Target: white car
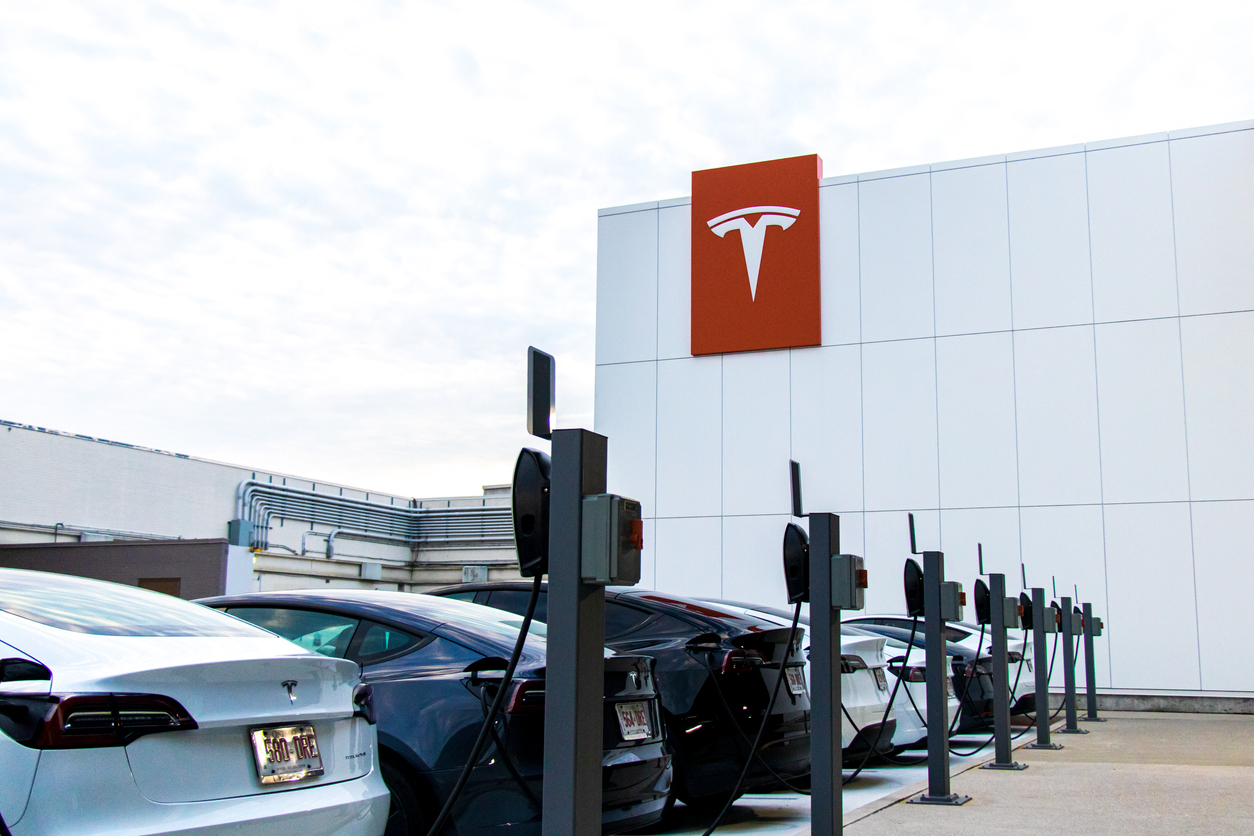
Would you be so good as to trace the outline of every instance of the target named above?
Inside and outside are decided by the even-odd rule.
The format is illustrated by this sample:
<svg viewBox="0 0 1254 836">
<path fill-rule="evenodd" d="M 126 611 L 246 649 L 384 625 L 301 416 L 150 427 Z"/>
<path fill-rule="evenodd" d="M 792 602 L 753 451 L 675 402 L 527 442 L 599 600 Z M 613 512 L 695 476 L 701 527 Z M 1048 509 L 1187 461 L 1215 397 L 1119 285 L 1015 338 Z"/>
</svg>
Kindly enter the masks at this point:
<svg viewBox="0 0 1254 836">
<path fill-rule="evenodd" d="M 841 641 L 841 676 L 842 730 L 842 747 L 845 751 L 845 757 L 858 759 L 870 746 L 875 745 L 880 722 L 894 721 L 896 708 L 886 714 L 891 684 L 888 674 L 884 637 L 842 630 Z M 791 626 L 793 613 L 787 609 L 719 599 L 702 599 L 739 614 L 748 615 L 785 627 Z M 810 687 L 810 665 L 808 659 L 809 635 L 809 617 L 803 612 L 799 623 L 805 631 L 803 647 L 807 648 L 807 661 L 803 670 L 808 691 Z M 896 737 L 879 741 L 879 749 L 883 752 Z"/>
<path fill-rule="evenodd" d="M 1033 643 L 1030 635 L 1019 629 L 1007 630 L 1007 652 L 1009 668 L 1010 702 L 1013 714 L 1034 711 Z M 946 641 L 958 644 L 982 656 L 991 656 L 991 628 L 985 626 L 981 636 L 981 625 L 964 622 L 946 622 Z M 906 630 L 911 629 L 912 619 L 908 616 L 897 614 L 870 614 L 846 619 L 844 623 L 856 626 L 860 623 L 895 627 Z M 917 625 L 918 632 L 922 634 L 924 626 L 921 618 Z"/>
<path fill-rule="evenodd" d="M 0 816 L 13 836 L 90 836 L 94 834 L 226 834 L 378 836 L 384 832 L 390 795 L 379 773 L 372 700 L 355 663 L 312 653 L 243 621 L 168 595 L 84 578 L 0 568 Z"/>
<path fill-rule="evenodd" d="M 906 660 L 906 642 L 893 638 L 876 637 L 886 641 L 884 652 L 890 659 L 889 670 L 894 677 L 901 679 L 893 709 L 897 722 L 892 742 L 895 749 L 900 750 L 921 742 L 926 738 L 927 703 L 925 665 L 922 651 L 917 647 L 913 649 L 906 665 L 902 665 L 900 660 Z M 952 687 L 952 681 L 947 680 L 948 690 L 948 715 L 951 719 L 957 715 L 961 704 Z M 842 633 L 861 633 L 855 626 L 842 626 Z M 952 665 L 953 657 L 948 657 L 946 665 Z"/>
</svg>

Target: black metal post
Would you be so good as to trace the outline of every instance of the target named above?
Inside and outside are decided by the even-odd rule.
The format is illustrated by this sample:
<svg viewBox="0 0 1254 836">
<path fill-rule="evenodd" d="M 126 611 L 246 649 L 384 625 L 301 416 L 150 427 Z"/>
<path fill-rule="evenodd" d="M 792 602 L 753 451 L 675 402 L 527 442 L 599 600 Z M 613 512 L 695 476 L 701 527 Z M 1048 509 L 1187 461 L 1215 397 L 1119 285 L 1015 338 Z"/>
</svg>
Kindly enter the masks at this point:
<svg viewBox="0 0 1254 836">
<path fill-rule="evenodd" d="M 1062 640 L 1064 644 L 1064 703 L 1066 720 L 1064 728 L 1059 732 L 1069 734 L 1087 734 L 1088 732 L 1078 727 L 1076 703 L 1074 624 L 1073 602 L 1070 597 L 1061 597 L 1061 611 Z"/>
<path fill-rule="evenodd" d="M 994 735 L 995 760 L 981 768 L 999 770 L 1021 770 L 1027 768 L 1027 764 L 1020 764 L 1012 760 L 1012 746 L 1010 716 L 1009 668 L 1007 656 L 1007 644 L 1005 575 L 1000 573 L 989 573 L 991 612 L 993 670 Z"/>
<path fill-rule="evenodd" d="M 1049 660 L 1045 628 L 1046 615 L 1045 592 L 1043 588 L 1032 588 L 1032 621 L 1034 645 L 1035 698 L 1037 741 L 1028 745 L 1029 749 L 1062 749 L 1062 745 L 1052 743 L 1050 739 L 1049 676 Z"/>
<path fill-rule="evenodd" d="M 1082 608 L 1082 614 L 1084 638 L 1087 710 L 1086 716 L 1080 719 L 1090 722 L 1105 722 L 1105 719 L 1098 716 L 1094 649 L 1093 640 L 1093 619 L 1091 603 L 1083 603 Z"/>
<path fill-rule="evenodd" d="M 815 834 L 839 836 L 843 831 L 842 758 L 840 644 L 840 610 L 832 608 L 832 556 L 839 553 L 839 532 L 837 515 L 812 512 L 809 516 L 810 642 L 811 687 L 811 831 Z"/>
<path fill-rule="evenodd" d="M 582 499 L 586 495 L 606 493 L 607 438 L 583 429 L 553 430 L 550 508 L 550 545 L 548 587 L 546 698 L 544 753 L 542 836 L 599 836 L 602 828 L 602 779 L 604 671 L 604 587 L 583 583 L 580 564 Z"/>
<path fill-rule="evenodd" d="M 945 622 L 942 617 L 941 585 L 944 580 L 944 553 L 935 551 L 924 551 L 924 600 L 928 750 L 928 792 L 913 799 L 913 803 L 955 805 L 963 804 L 970 800 L 970 796 L 960 796 L 951 792 L 950 776 L 948 694 L 947 684 L 950 674 L 944 631 Z"/>
</svg>

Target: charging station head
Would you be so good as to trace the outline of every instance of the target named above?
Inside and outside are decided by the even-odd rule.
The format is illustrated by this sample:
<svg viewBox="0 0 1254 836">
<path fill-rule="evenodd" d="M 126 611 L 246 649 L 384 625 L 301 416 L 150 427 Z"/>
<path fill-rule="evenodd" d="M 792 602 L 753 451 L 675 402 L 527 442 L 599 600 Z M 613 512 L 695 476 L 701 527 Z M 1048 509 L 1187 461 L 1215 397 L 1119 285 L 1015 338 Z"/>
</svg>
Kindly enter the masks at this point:
<svg viewBox="0 0 1254 836">
<path fill-rule="evenodd" d="M 808 533 L 796 523 L 789 523 L 786 527 L 783 540 L 783 564 L 788 595 L 790 605 L 810 601 Z"/>
<path fill-rule="evenodd" d="M 1023 629 L 1028 630 L 1033 629 L 1033 609 L 1031 597 L 1025 592 L 1020 595 L 1019 602 L 1021 613 L 1021 625 Z"/>
<path fill-rule="evenodd" d="M 912 559 L 906 559 L 903 577 L 907 614 L 912 617 L 922 617 L 924 613 L 924 573 L 918 562 Z"/>
<path fill-rule="evenodd" d="M 974 586 L 974 603 L 978 624 L 982 625 L 991 624 L 991 599 L 989 587 L 982 579 L 977 579 Z"/>
<path fill-rule="evenodd" d="M 549 455 L 539 450 L 523 448 L 517 460 L 512 481 L 512 507 L 513 527 L 520 574 L 527 578 L 548 573 L 551 461 Z"/>
</svg>

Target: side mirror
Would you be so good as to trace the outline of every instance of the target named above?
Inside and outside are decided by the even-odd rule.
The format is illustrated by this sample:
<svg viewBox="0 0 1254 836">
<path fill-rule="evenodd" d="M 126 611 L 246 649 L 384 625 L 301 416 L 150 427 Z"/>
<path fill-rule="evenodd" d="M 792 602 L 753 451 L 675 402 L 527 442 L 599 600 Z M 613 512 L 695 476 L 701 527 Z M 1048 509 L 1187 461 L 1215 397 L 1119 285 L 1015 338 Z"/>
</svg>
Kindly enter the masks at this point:
<svg viewBox="0 0 1254 836">
<path fill-rule="evenodd" d="M 911 558 L 906 560 L 903 577 L 907 614 L 913 617 L 922 617 L 924 613 L 924 572 L 917 562 Z"/>
<path fill-rule="evenodd" d="M 809 554 L 808 533 L 796 523 L 789 523 L 786 527 L 783 540 L 783 564 L 789 602 L 793 604 L 810 601 Z"/>
<path fill-rule="evenodd" d="M 991 598 L 989 588 L 985 582 L 981 579 L 977 579 L 974 586 L 974 603 L 976 614 L 978 624 L 982 625 L 991 624 Z"/>
<path fill-rule="evenodd" d="M 512 482 L 512 512 L 514 533 L 520 574 L 526 578 L 546 574 L 548 569 L 551 463 L 550 457 L 541 451 L 524 447 L 517 459 Z"/>
</svg>

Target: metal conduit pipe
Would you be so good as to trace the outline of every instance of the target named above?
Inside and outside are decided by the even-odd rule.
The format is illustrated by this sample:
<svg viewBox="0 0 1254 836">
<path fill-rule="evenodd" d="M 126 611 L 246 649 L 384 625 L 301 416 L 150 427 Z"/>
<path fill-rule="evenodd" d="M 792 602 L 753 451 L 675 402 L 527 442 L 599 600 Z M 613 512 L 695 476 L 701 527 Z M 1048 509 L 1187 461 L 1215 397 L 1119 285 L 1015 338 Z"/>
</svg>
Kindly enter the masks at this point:
<svg viewBox="0 0 1254 836">
<path fill-rule="evenodd" d="M 243 480 L 237 490 L 237 517 L 253 523 L 252 546 L 268 548 L 268 533 L 272 517 L 298 520 L 376 536 L 382 541 L 403 543 L 410 546 L 434 543 L 512 542 L 512 520 L 509 507 L 420 508 L 388 506 L 357 499 L 329 495 L 252 480 Z"/>
</svg>

